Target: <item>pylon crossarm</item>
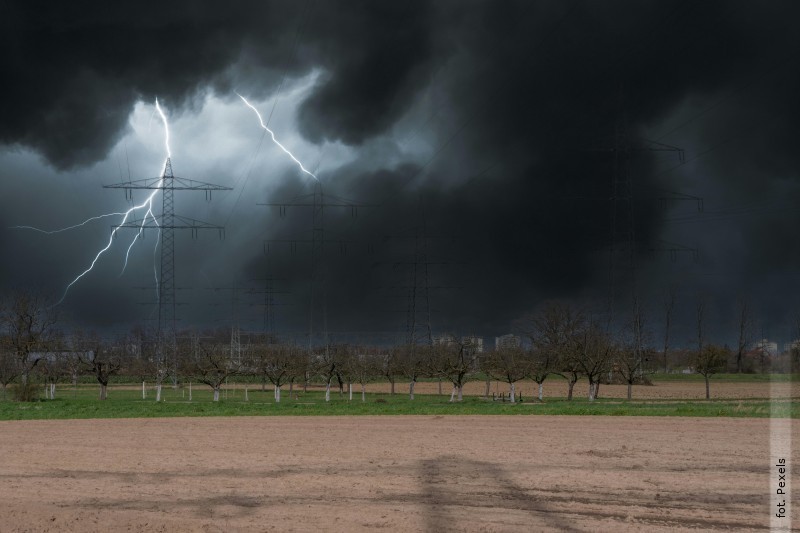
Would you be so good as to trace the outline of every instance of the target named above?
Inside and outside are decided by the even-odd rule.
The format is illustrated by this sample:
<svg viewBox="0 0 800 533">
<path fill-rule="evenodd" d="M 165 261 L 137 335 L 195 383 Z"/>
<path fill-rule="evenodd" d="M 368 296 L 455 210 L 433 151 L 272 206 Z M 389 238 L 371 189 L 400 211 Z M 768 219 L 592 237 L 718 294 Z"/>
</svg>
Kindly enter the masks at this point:
<svg viewBox="0 0 800 533">
<path fill-rule="evenodd" d="M 158 189 L 191 190 L 202 190 L 206 191 L 221 190 L 232 190 L 232 187 L 213 184 L 195 180 L 176 177 L 171 177 L 172 183 L 166 183 L 161 176 L 155 178 L 149 178 L 118 183 L 103 186 L 104 188 L 127 189 L 140 189 L 151 190 Z"/>
</svg>

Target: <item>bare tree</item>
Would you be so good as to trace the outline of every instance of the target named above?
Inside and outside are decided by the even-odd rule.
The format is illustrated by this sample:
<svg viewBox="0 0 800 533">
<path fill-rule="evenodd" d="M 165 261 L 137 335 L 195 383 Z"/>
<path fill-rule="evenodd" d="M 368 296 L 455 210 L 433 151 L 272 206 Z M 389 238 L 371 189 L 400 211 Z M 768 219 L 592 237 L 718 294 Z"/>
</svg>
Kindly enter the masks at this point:
<svg viewBox="0 0 800 533">
<path fill-rule="evenodd" d="M 580 367 L 570 352 L 575 335 L 585 324 L 585 315 L 582 310 L 562 301 L 545 301 L 532 313 L 527 315 L 516 323 L 517 327 L 530 341 L 533 348 L 530 354 L 529 368 L 531 378 L 538 384 L 538 396 L 541 401 L 543 397 L 543 383 L 550 374 L 557 373 L 565 374 L 568 381 L 568 399 L 572 399 L 573 388 L 580 375 Z"/>
<path fill-rule="evenodd" d="M 617 348 L 610 335 L 594 324 L 588 324 L 582 331 L 575 335 L 575 356 L 582 372 L 587 378 L 589 382 L 589 400 L 594 401 L 597 396 L 597 391 L 600 377 L 609 370 L 617 352 Z"/>
<path fill-rule="evenodd" d="M 294 351 L 294 358 L 295 356 L 293 374 L 289 380 L 289 393 L 291 398 L 294 384 L 297 379 L 303 378 L 303 389 L 306 393 L 308 380 L 312 370 L 311 357 L 311 353 L 306 349 L 297 345 Z"/>
<path fill-rule="evenodd" d="M 701 353 L 703 349 L 704 341 L 705 312 L 705 300 L 701 297 L 697 300 L 696 311 L 697 340 L 697 353 Z"/>
<path fill-rule="evenodd" d="M 633 384 L 643 382 L 646 365 L 649 360 L 649 355 L 645 347 L 648 336 L 645 327 L 645 317 L 637 297 L 633 304 L 633 313 L 631 323 L 631 331 L 630 340 L 617 351 L 614 361 L 615 369 L 627 385 L 627 399 L 631 401 Z"/>
<path fill-rule="evenodd" d="M 568 383 L 568 391 L 567 400 L 573 400 L 574 386 L 582 375 L 582 369 L 579 355 L 577 352 L 577 343 L 571 340 L 570 349 L 565 350 L 558 361 L 558 367 L 560 370 L 560 374 L 566 378 Z"/>
<path fill-rule="evenodd" d="M 456 397 L 459 402 L 463 400 L 463 386 L 473 369 L 472 359 L 468 357 L 463 345 L 460 343 L 449 343 L 436 345 L 432 347 L 431 372 L 434 376 L 439 376 L 447 378 L 453 386 L 450 399 L 451 403 Z"/>
<path fill-rule="evenodd" d="M 45 355 L 38 366 L 38 370 L 44 379 L 45 389 L 45 399 L 55 399 L 56 385 L 67 372 L 65 365 L 65 355 L 59 350 L 52 350 Z"/>
<path fill-rule="evenodd" d="M 398 365 L 400 375 L 409 380 L 409 399 L 414 401 L 415 389 L 416 383 L 426 367 L 429 367 L 428 361 L 430 358 L 431 351 L 430 347 L 410 344 L 398 346 L 392 348 L 393 357 Z"/>
<path fill-rule="evenodd" d="M 643 382 L 645 373 L 652 372 L 648 363 L 655 354 L 655 350 L 649 351 L 648 349 L 638 348 L 631 344 L 620 347 L 614 360 L 614 365 L 616 370 L 620 375 L 627 386 L 627 399 L 632 400 L 632 389 L 634 384 Z"/>
<path fill-rule="evenodd" d="M 398 358 L 398 351 L 392 349 L 385 352 L 380 370 L 380 374 L 390 382 L 390 394 L 395 395 L 395 385 L 397 376 L 401 374 L 401 362 Z"/>
<path fill-rule="evenodd" d="M 94 375 L 100 385 L 100 389 L 99 400 L 107 400 L 107 390 L 110 379 L 113 375 L 117 374 L 121 368 L 121 361 L 120 354 L 115 352 L 109 344 L 105 342 L 96 334 L 91 334 L 83 339 L 82 343 L 84 348 L 78 353 L 78 358 L 86 371 Z"/>
<path fill-rule="evenodd" d="M 666 298 L 664 302 L 664 310 L 665 314 L 664 331 L 663 354 L 664 373 L 669 373 L 668 357 L 670 342 L 671 325 L 673 312 L 675 303 L 675 291 L 673 287 L 669 287 Z"/>
<path fill-rule="evenodd" d="M 797 340 L 800 339 L 800 314 L 794 316 L 794 328 L 795 334 L 791 346 L 789 355 L 790 357 L 788 371 L 790 373 L 794 373 L 800 370 L 800 345 L 798 345 Z"/>
<path fill-rule="evenodd" d="M 344 391 L 344 385 L 346 384 L 349 390 L 349 400 L 352 400 L 352 388 L 354 377 L 358 348 L 351 345 L 342 345 L 338 347 L 337 360 L 337 369 L 336 374 L 340 384 L 340 396 Z"/>
<path fill-rule="evenodd" d="M 503 381 L 509 385 L 510 393 L 509 399 L 511 403 L 516 403 L 516 383 L 524 378 L 528 375 L 528 371 L 529 357 L 521 347 L 499 347 L 489 353 L 487 369 L 491 376 L 498 380 Z"/>
<path fill-rule="evenodd" d="M 3 392 L 3 398 L 6 399 L 7 393 L 7 386 L 20 376 L 21 372 L 21 368 L 18 360 L 14 353 L 10 350 L 8 344 L 0 341 L 0 386 L 2 386 Z"/>
<path fill-rule="evenodd" d="M 539 401 L 543 401 L 543 384 L 547 377 L 558 370 L 557 364 L 560 359 L 561 350 L 557 351 L 546 350 L 534 345 L 527 353 L 527 369 L 528 375 L 537 385 L 537 396 Z"/>
<path fill-rule="evenodd" d="M 228 377 L 235 375 L 240 371 L 239 363 L 233 359 L 229 343 L 225 343 L 222 339 L 215 338 L 204 342 L 196 342 L 196 353 L 192 361 L 188 365 L 188 371 L 198 382 L 203 383 L 211 387 L 213 391 L 213 402 L 219 401 L 221 387 Z"/>
<path fill-rule="evenodd" d="M 737 315 L 738 329 L 738 337 L 736 357 L 736 372 L 739 373 L 743 372 L 743 362 L 744 354 L 751 340 L 754 324 L 750 307 L 747 299 L 741 298 L 738 303 L 738 311 Z"/>
<path fill-rule="evenodd" d="M 366 402 L 365 391 L 366 384 L 377 376 L 382 374 L 383 364 L 386 356 L 376 349 L 372 348 L 356 347 L 347 359 L 343 366 L 346 367 L 346 372 L 349 377 L 349 382 L 356 382 L 360 384 L 361 388 L 361 396 L 362 402 Z M 351 395 L 350 399 L 352 399 L 352 388 Z"/>
<path fill-rule="evenodd" d="M 258 371 L 272 383 L 274 388 L 274 398 L 276 403 L 281 402 L 281 390 L 282 386 L 296 378 L 297 374 L 299 356 L 297 347 L 291 344 L 272 344 L 270 345 L 260 345 L 253 348 L 258 366 Z"/>
<path fill-rule="evenodd" d="M 42 295 L 31 291 L 16 290 L 0 304 L 0 328 L 2 328 L 2 338 L 8 346 L 4 347 L 11 352 L 19 365 L 21 380 L 23 384 L 27 384 L 29 375 L 32 370 L 40 361 L 44 353 L 48 351 L 49 344 L 55 332 L 55 326 L 58 316 Z"/>
<path fill-rule="evenodd" d="M 696 372 L 704 376 L 705 384 L 706 399 L 710 399 L 710 387 L 709 382 L 710 376 L 719 372 L 725 368 L 730 354 L 729 349 L 713 345 L 706 345 L 696 353 L 693 359 L 693 365 Z"/>
</svg>

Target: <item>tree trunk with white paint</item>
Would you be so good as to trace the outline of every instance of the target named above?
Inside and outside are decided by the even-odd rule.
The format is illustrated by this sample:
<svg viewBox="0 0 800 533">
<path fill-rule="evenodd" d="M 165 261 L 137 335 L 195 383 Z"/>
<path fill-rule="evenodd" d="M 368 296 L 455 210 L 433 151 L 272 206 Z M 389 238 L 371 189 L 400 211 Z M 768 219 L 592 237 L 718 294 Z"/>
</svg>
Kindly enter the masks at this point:
<svg viewBox="0 0 800 533">
<path fill-rule="evenodd" d="M 510 385 L 510 402 L 512 403 L 516 403 L 516 398 L 515 383 L 512 382 Z"/>
<path fill-rule="evenodd" d="M 353 395 L 353 390 L 352 383 L 348 383 L 349 391 L 349 401 L 352 401 Z"/>
<path fill-rule="evenodd" d="M 457 388 L 457 398 L 458 402 L 461 402 L 463 399 L 463 384 L 459 384 Z"/>
<path fill-rule="evenodd" d="M 51 383 L 50 388 L 50 395 L 51 399 L 55 399 L 56 385 L 55 383 Z"/>
<path fill-rule="evenodd" d="M 414 400 L 414 392 L 416 381 L 417 380 L 413 379 L 412 380 L 409 385 L 409 398 L 410 400 Z"/>
<path fill-rule="evenodd" d="M 275 399 L 276 403 L 280 403 L 281 399 L 281 388 L 280 386 L 276 386 L 275 389 Z"/>
<path fill-rule="evenodd" d="M 330 380 L 329 378 L 326 384 L 325 399 L 326 403 L 330 401 Z"/>
<path fill-rule="evenodd" d="M 538 397 L 539 401 L 542 401 L 543 399 L 543 383 L 539 382 L 541 383 L 538 383 Z"/>
<path fill-rule="evenodd" d="M 454 384 L 453 386 L 449 402 L 453 402 L 455 397 L 456 391 L 456 387 Z"/>
<path fill-rule="evenodd" d="M 220 390 L 219 386 L 217 386 L 213 388 L 214 393 L 213 394 L 213 401 L 218 403 L 220 395 Z"/>
<path fill-rule="evenodd" d="M 365 385 L 363 382 L 361 385 L 361 390 L 362 402 L 365 402 Z"/>
<path fill-rule="evenodd" d="M 162 385 L 161 383 L 158 383 L 156 387 L 156 402 L 160 402 L 161 401 Z"/>
</svg>

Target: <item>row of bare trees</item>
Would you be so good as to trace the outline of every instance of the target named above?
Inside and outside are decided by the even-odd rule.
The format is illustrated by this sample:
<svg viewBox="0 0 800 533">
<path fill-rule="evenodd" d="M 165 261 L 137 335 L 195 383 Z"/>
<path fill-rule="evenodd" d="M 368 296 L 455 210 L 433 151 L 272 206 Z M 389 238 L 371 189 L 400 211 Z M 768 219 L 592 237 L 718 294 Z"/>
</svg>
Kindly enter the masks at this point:
<svg viewBox="0 0 800 533">
<path fill-rule="evenodd" d="M 401 345 L 387 348 L 346 344 L 337 344 L 310 349 L 264 336 L 250 336 L 240 348 L 231 346 L 229 330 L 184 331 L 171 339 L 157 339 L 140 329 L 108 341 L 93 333 L 75 332 L 67 335 L 56 328 L 57 316 L 41 297 L 22 290 L 5 299 L 0 307 L 0 384 L 4 390 L 14 380 L 27 385 L 33 372 L 47 386 L 47 398 L 54 398 L 57 382 L 71 381 L 75 385 L 81 375 L 92 375 L 100 386 L 100 399 L 106 398 L 109 381 L 117 374 L 157 384 L 156 401 L 161 399 L 161 384 L 167 379 L 200 382 L 210 386 L 217 401 L 223 384 L 234 375 L 260 379 L 264 388 L 267 382 L 272 383 L 276 401 L 280 401 L 283 388 L 306 387 L 312 382 L 323 382 L 326 400 L 330 400 L 331 386 L 337 386 L 341 394 L 359 384 L 363 401 L 367 382 L 388 381 L 394 394 L 396 381 L 407 382 L 409 398 L 413 400 L 417 383 L 424 378 L 452 384 L 451 401 L 462 400 L 464 383 L 479 377 L 508 383 L 511 402 L 517 400 L 517 384 L 524 379 L 537 383 L 539 400 L 543 399 L 543 386 L 547 378 L 558 375 L 568 382 L 568 399 L 572 399 L 574 386 L 580 379 L 588 380 L 590 401 L 597 398 L 602 381 L 627 383 L 630 399 L 633 385 L 642 381 L 660 365 L 659 357 L 647 339 L 642 311 L 635 305 L 631 326 L 622 334 L 613 335 L 589 313 L 565 302 L 546 302 L 518 322 L 517 328 L 524 339 L 524 346 L 507 346 L 480 354 L 474 346 L 453 341 L 434 345 Z M 708 377 L 724 369 L 727 361 L 735 356 L 738 366 L 747 336 L 743 334 L 736 351 L 703 342 L 703 306 L 698 304 L 698 347 L 690 353 L 688 363 L 705 378 L 708 398 Z M 743 308 L 741 318 L 743 332 L 750 312 Z"/>
</svg>

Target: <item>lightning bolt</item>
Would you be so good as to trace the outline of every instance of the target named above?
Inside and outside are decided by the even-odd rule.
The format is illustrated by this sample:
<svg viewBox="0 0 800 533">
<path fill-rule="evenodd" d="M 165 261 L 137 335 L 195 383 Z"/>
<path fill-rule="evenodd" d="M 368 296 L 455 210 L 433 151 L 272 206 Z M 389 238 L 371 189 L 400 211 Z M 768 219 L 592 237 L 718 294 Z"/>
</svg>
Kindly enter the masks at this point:
<svg viewBox="0 0 800 533">
<path fill-rule="evenodd" d="M 112 216 L 122 216 L 126 214 L 123 212 L 114 212 L 92 217 L 78 224 L 55 230 L 45 230 L 31 226 L 20 225 L 16 226 L 10 226 L 9 229 L 27 229 L 46 234 L 54 234 L 63 232 L 83 226 L 92 221 Z"/>
<path fill-rule="evenodd" d="M 236 93 L 247 106 L 255 112 L 258 118 L 261 128 L 270 134 L 272 141 L 297 164 L 302 172 L 307 174 L 316 180 L 319 181 L 316 175 L 306 169 L 300 161 L 276 139 L 274 132 L 266 126 L 260 113 L 246 98 L 237 92 Z"/>
<path fill-rule="evenodd" d="M 154 258 L 160 239 L 160 227 L 153 212 L 153 199 L 161 189 L 157 187 L 142 203 L 135 205 L 123 213 L 111 213 L 97 216 L 77 225 L 47 233 L 56 233 L 77 227 L 95 219 L 122 214 L 122 219 L 119 225 L 113 229 L 108 242 L 96 255 L 88 267 L 67 285 L 60 300 L 53 305 L 57 306 L 62 303 L 66 297 L 71 287 L 92 270 L 99 259 L 110 248 L 116 234 L 121 226 L 125 224 L 132 213 L 140 209 L 147 208 L 140 228 L 130 245 L 128 246 L 122 271 L 120 275 L 124 272 L 127 265 L 130 252 L 136 242 L 141 235 L 148 217 L 159 227 L 159 235 L 154 250 Z M 163 184 L 167 163 L 171 157 L 169 125 L 166 116 L 161 108 L 157 98 L 155 102 L 155 109 L 158 113 L 164 126 L 165 136 L 165 145 L 167 156 L 162 166 L 161 177 L 159 185 Z M 158 285 L 157 272 L 154 265 L 155 277 Z M 36 228 L 30 228 L 40 231 Z"/>
</svg>

